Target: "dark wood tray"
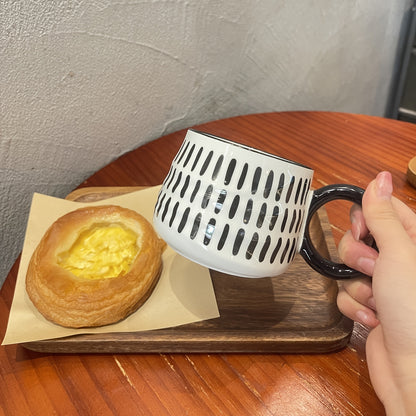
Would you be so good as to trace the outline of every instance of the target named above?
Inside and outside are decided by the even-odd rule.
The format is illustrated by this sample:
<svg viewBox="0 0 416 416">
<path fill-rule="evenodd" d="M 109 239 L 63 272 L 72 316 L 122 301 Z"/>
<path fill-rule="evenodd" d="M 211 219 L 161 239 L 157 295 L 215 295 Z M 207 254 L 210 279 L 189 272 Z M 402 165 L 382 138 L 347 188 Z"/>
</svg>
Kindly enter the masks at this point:
<svg viewBox="0 0 416 416">
<path fill-rule="evenodd" d="M 22 344 L 28 349 L 41 352 L 62 353 L 134 353 L 241 352 L 308 353 L 329 352 L 341 349 L 348 343 L 354 323 L 342 315 L 335 304 L 338 290 L 337 282 L 323 277 L 311 269 L 298 255 L 286 274 L 274 278 L 252 279 L 229 276 L 211 270 L 211 275 L 221 317 L 205 321 L 166 329 L 128 333 L 92 334 L 32 342 Z M 337 260 L 337 252 L 325 209 L 320 209 L 311 222 L 311 234 L 316 246 L 322 254 L 333 260 Z M 83 188 L 68 195 L 67 199 L 85 202 L 99 200 L 140 189 L 140 187 L 117 187 L 113 188 Z"/>
</svg>

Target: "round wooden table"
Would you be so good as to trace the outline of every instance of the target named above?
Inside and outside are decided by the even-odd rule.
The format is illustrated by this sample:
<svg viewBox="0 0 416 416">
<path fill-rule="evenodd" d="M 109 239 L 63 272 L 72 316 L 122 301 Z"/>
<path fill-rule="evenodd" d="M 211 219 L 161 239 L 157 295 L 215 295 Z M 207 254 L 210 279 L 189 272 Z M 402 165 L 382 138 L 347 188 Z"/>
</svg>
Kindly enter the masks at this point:
<svg viewBox="0 0 416 416">
<path fill-rule="evenodd" d="M 366 328 L 356 324 L 348 345 L 337 352 L 310 354 L 163 353 L 143 354 L 55 354 L 30 351 L 19 345 L 1 346 L 0 351 L 0 415 L 77 415 L 165 415 L 364 415 L 382 415 L 384 411 L 371 386 L 365 359 Z M 364 187 L 380 170 L 392 171 L 396 196 L 415 209 L 416 205 L 416 190 L 406 182 L 407 163 L 416 152 L 416 125 L 377 117 L 339 113 L 317 112 L 285 112 L 242 116 L 206 123 L 195 128 L 268 151 L 309 166 L 315 170 L 313 188 L 333 183 L 349 183 Z M 162 182 L 186 133 L 182 130 L 149 143 L 119 158 L 90 177 L 79 188 L 94 187 L 156 185 Z M 336 243 L 349 227 L 348 203 L 334 202 L 326 207 Z M 17 260 L 0 291 L 1 333 L 5 332 L 18 269 Z"/>
</svg>

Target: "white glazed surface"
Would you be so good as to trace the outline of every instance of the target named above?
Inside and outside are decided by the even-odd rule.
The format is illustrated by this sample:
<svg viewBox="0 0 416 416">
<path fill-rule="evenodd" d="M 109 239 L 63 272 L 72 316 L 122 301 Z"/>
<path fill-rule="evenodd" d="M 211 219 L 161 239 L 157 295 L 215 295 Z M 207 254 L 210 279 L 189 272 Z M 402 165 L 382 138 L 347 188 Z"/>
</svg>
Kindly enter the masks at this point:
<svg viewBox="0 0 416 416">
<path fill-rule="evenodd" d="M 266 153 L 194 131 L 189 130 L 182 146 L 174 160 L 162 188 L 155 208 L 154 225 L 158 233 L 171 247 L 184 256 L 209 268 L 230 274 L 245 277 L 262 277 L 278 275 L 286 271 L 299 247 L 310 197 L 309 189 L 313 174 L 311 169 Z M 242 174 L 246 167 L 246 175 Z"/>
</svg>

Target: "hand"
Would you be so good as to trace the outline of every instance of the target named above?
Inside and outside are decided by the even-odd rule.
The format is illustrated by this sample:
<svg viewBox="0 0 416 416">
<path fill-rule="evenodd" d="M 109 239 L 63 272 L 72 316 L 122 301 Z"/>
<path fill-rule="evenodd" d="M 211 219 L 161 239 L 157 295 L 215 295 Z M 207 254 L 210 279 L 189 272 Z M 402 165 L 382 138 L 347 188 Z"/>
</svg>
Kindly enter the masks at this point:
<svg viewBox="0 0 416 416">
<path fill-rule="evenodd" d="M 368 337 L 366 348 L 368 365 L 372 382 L 376 392 L 384 404 L 388 414 L 416 414 L 416 215 L 410 208 L 392 196 L 392 179 L 390 173 L 382 172 L 369 184 L 363 197 L 362 210 L 354 206 L 351 213 L 352 223 L 351 231 L 347 232 L 341 241 L 339 248 L 341 258 L 348 265 L 372 277 L 345 282 L 338 296 L 338 306 L 344 314 L 372 328 Z M 370 234 L 375 238 L 379 253 L 362 241 Z"/>
</svg>

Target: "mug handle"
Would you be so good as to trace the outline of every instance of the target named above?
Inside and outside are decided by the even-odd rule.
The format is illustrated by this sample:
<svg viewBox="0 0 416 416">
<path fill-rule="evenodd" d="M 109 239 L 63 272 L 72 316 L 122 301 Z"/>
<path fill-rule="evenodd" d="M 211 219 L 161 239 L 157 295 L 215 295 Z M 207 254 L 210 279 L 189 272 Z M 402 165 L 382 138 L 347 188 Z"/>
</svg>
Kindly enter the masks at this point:
<svg viewBox="0 0 416 416">
<path fill-rule="evenodd" d="M 362 206 L 362 197 L 364 193 L 364 189 L 353 185 L 343 184 L 335 184 L 322 187 L 314 191 L 307 216 L 303 241 L 300 249 L 300 253 L 305 260 L 314 270 L 327 277 L 338 280 L 344 280 L 364 276 L 355 269 L 350 268 L 346 265 L 341 263 L 336 263 L 323 257 L 316 249 L 311 240 L 309 228 L 311 219 L 314 213 L 325 204 L 334 200 L 347 200 Z"/>
</svg>

